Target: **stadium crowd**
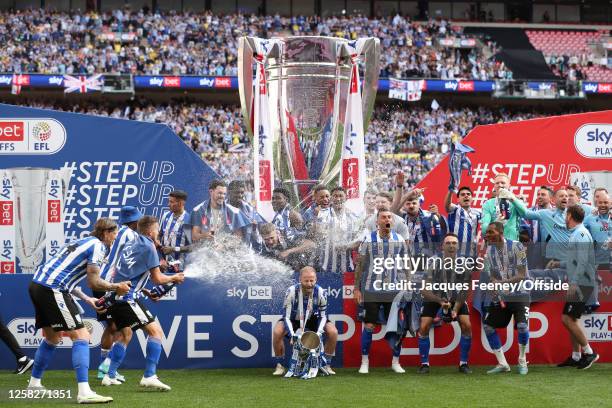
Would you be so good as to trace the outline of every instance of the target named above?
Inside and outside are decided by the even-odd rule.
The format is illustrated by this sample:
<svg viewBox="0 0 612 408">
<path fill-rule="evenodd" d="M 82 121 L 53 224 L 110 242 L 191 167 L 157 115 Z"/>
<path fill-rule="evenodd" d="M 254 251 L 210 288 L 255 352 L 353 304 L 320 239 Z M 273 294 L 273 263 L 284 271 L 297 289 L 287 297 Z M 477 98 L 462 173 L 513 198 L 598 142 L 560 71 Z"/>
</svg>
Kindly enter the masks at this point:
<svg viewBox="0 0 612 408">
<path fill-rule="evenodd" d="M 400 104 L 376 106 L 373 118 L 365 136 L 368 177 L 373 186 L 382 190 L 389 190 L 393 187 L 390 175 L 401 169 L 406 173 L 408 185 L 413 186 L 447 154 L 451 139 L 464 137 L 474 126 L 529 119 L 544 116 L 544 113 L 480 107 L 476 109 L 464 108 L 440 108 L 435 110 L 418 105 L 407 109 Z M 239 106 L 202 105 L 193 102 L 173 101 L 166 104 L 155 104 L 146 100 L 137 100 L 125 105 L 102 103 L 67 104 L 63 102 L 19 98 L 18 103 L 26 106 L 67 111 L 119 118 L 166 124 L 223 177 L 239 174 L 251 175 L 252 160 L 249 147 L 249 140 Z"/>
<path fill-rule="evenodd" d="M 126 8 L 110 12 L 64 13 L 42 10 L 25 10 L 0 13 L 0 72 L 60 74 L 75 74 L 111 73 L 236 76 L 238 37 L 246 35 L 269 37 L 276 35 L 323 35 L 351 39 L 370 36 L 378 37 L 385 52 L 381 56 L 381 76 L 386 77 L 426 77 L 447 79 L 462 78 L 481 79 L 510 78 L 512 73 L 502 64 L 486 58 L 480 47 L 456 48 L 439 46 L 439 39 L 466 38 L 461 28 L 443 20 L 432 20 L 425 24 L 412 22 L 409 18 L 399 16 L 375 19 L 359 16 L 322 18 L 317 16 L 284 18 L 277 15 L 261 17 L 241 14 L 215 15 L 208 12 L 201 13 L 151 12 L 147 9 L 132 12 Z M 487 47 L 494 51 L 495 45 L 488 42 Z"/>
</svg>

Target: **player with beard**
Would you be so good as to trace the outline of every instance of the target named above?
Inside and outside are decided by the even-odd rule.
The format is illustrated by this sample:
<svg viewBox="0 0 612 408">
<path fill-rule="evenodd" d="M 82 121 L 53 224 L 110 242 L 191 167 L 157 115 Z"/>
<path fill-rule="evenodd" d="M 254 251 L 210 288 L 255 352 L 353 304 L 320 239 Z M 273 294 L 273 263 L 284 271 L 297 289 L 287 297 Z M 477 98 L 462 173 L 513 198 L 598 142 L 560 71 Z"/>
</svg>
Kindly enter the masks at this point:
<svg viewBox="0 0 612 408">
<path fill-rule="evenodd" d="M 212 242 L 217 237 L 224 237 L 231 234 L 235 235 L 241 239 L 244 237 L 243 228 L 251 224 L 248 221 L 237 208 L 225 202 L 227 191 L 227 187 L 224 181 L 216 179 L 212 181 L 209 186 L 209 198 L 195 207 L 191 213 L 192 239 L 194 243 L 203 242 Z"/>
<path fill-rule="evenodd" d="M 429 358 L 430 344 L 429 335 L 432 324 L 440 309 L 442 308 L 445 322 L 458 321 L 461 331 L 459 372 L 466 374 L 473 373 L 468 364 L 468 360 L 472 337 L 468 306 L 466 301 L 469 291 L 469 287 L 471 280 L 471 270 L 464 270 L 457 266 L 457 259 L 459 255 L 460 243 L 458 237 L 453 233 L 447 233 L 443 240 L 441 258 L 431 259 L 433 262 L 427 273 L 426 281 L 431 284 L 444 285 L 439 289 L 430 290 L 425 288 L 421 293 L 424 299 L 418 336 L 419 353 L 421 358 L 421 366 L 418 371 L 419 375 L 429 373 Z M 448 287 L 446 286 L 461 285 L 467 286 L 468 290 Z M 437 260 L 441 261 L 435 264 Z M 455 267 L 446 267 L 451 265 Z"/>
<path fill-rule="evenodd" d="M 479 226 L 482 215 L 481 211 L 471 207 L 473 200 L 473 192 L 468 186 L 461 186 L 456 195 L 457 196 L 458 204 L 451 203 L 452 195 L 452 190 L 448 191 L 445 197 L 445 209 L 448 215 L 448 230 L 457 236 L 459 241 L 460 246 L 458 256 L 475 258 L 477 255 L 477 247 L 479 236 Z"/>
<path fill-rule="evenodd" d="M 294 271 L 298 271 L 309 263 L 310 259 L 309 255 L 315 247 L 314 241 L 297 236 L 288 237 L 285 233 L 272 223 L 260 224 L 259 231 L 262 238 L 262 245 L 259 252 L 262 256 L 276 259 L 289 265 Z"/>
<path fill-rule="evenodd" d="M 244 243 L 252 248 L 257 249 L 262 243 L 258 230 L 258 225 L 262 224 L 266 222 L 262 216 L 257 211 L 254 207 L 244 200 L 246 188 L 244 181 L 238 180 L 234 180 L 230 182 L 227 190 L 228 192 L 228 204 L 236 208 L 240 211 L 242 216 L 249 224 L 246 225 L 243 230 L 244 234 Z"/>
<path fill-rule="evenodd" d="M 428 211 L 421 209 L 418 193 L 414 192 L 406 197 L 402 207 L 405 212 L 403 218 L 408 228 L 408 245 L 410 252 L 416 256 L 422 255 L 431 256 L 439 252 L 439 244 L 446 231 L 446 225 L 439 213 L 436 205 L 431 205 Z"/>
<path fill-rule="evenodd" d="M 285 347 L 283 339 L 287 335 L 291 340 L 291 344 L 296 341 L 298 332 L 302 333 L 306 330 L 316 332 L 321 338 L 325 333 L 326 339 L 324 346 L 325 355 L 327 362 L 326 371 L 332 375 L 336 374 L 331 367 L 331 362 L 335 354 L 338 332 L 334 324 L 327 320 L 327 299 L 325 290 L 316 284 L 317 278 L 315 269 L 309 265 L 300 269 L 299 283 L 288 288 L 286 292 L 284 304 L 285 312 L 284 318 L 278 321 L 273 330 L 273 343 L 276 365 L 273 375 L 278 376 L 283 375 L 286 370 L 282 363 L 285 358 Z"/>
</svg>

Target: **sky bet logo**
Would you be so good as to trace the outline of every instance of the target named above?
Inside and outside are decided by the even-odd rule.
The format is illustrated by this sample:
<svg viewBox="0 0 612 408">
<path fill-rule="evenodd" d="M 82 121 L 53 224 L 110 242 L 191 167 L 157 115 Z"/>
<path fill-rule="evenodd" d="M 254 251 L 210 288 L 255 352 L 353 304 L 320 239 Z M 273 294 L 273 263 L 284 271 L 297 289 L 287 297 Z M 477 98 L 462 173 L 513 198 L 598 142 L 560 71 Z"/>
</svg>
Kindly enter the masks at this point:
<svg viewBox="0 0 612 408">
<path fill-rule="evenodd" d="M 10 240 L 2 240 L 2 246 L 0 254 L 0 274 L 15 274 L 15 263 L 11 260 L 14 259 L 14 249 L 12 241 Z"/>
<path fill-rule="evenodd" d="M 255 300 L 268 300 L 272 299 L 272 290 L 270 286 L 250 286 L 245 289 L 238 288 L 234 287 L 227 290 L 226 295 L 228 297 L 236 297 L 244 300 L 245 294 L 248 299 Z"/>
<path fill-rule="evenodd" d="M 583 156 L 589 158 L 608 159 L 612 158 L 612 124 L 584 124 L 575 132 L 574 142 L 577 152 Z"/>
<path fill-rule="evenodd" d="M 595 313 L 593 314 L 582 317 L 582 321 L 584 326 L 588 341 L 612 341 L 612 313 Z"/>
<path fill-rule="evenodd" d="M 0 121 L 0 141 L 11 142 L 20 142 L 24 141 L 24 122 L 6 121 Z"/>
</svg>

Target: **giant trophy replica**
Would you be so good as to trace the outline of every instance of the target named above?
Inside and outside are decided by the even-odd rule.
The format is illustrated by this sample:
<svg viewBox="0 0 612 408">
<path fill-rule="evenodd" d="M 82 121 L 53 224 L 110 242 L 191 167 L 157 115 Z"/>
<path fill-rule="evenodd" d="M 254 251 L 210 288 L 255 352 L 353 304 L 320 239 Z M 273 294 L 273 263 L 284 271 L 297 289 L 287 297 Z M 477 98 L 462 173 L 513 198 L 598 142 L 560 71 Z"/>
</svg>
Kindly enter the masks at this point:
<svg viewBox="0 0 612 408">
<path fill-rule="evenodd" d="M 294 204 L 308 202 L 312 187 L 319 183 L 343 186 L 347 192 L 347 207 L 355 211 L 361 210 L 366 185 L 364 139 L 364 132 L 371 119 L 379 75 L 380 44 L 377 38 L 367 38 L 350 41 L 340 38 L 309 36 L 265 39 L 245 36 L 239 39 L 238 74 L 242 111 L 253 139 L 255 195 L 258 211 L 269 220 L 272 216 L 271 199 L 273 188 L 283 186 L 292 192 Z M 360 66 L 364 71 L 363 93 L 359 76 Z"/>
<path fill-rule="evenodd" d="M 72 171 L 66 167 L 59 170 L 44 168 L 23 167 L 23 168 L 0 169 L 0 240 L 2 247 L 0 254 L 0 273 L 27 273 L 32 274 L 43 261 L 57 254 L 65 242 L 63 220 L 64 198 L 70 179 Z"/>
</svg>

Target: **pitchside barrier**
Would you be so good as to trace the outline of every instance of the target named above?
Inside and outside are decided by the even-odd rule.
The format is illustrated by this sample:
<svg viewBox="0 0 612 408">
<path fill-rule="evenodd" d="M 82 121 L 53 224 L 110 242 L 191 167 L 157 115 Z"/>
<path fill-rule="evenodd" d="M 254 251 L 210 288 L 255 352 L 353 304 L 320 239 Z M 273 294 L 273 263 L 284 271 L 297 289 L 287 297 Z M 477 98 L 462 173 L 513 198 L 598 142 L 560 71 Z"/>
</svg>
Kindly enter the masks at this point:
<svg viewBox="0 0 612 408">
<path fill-rule="evenodd" d="M 0 224 L 2 270 L 8 273 L 0 276 L 0 313 L 29 355 L 33 355 L 42 338 L 34 327 L 34 311 L 26 291 L 32 276 L 21 273 L 21 256 L 30 259 L 36 255 L 15 247 L 19 240 L 41 249 L 41 260 L 58 246 L 38 241 L 37 235 L 23 229 L 29 225 L 45 224 L 45 236 L 57 236 L 56 221 L 64 222 L 66 240 L 83 236 L 99 216 L 117 217 L 122 205 L 135 205 L 151 215 L 159 215 L 167 205 L 167 195 L 174 187 L 188 191 L 188 209 L 206 198 L 206 187 L 214 174 L 167 126 L 10 106 L 0 104 L 0 170 L 28 167 L 70 170 L 70 178 L 49 179 L 39 205 L 28 195 L 30 214 L 37 214 L 39 223 L 32 223 L 33 215 L 20 220 L 15 191 L 9 194 L 3 183 L 0 200 L 7 209 Z M 161 368 L 263 367 L 272 365 L 271 333 L 273 324 L 281 317 L 284 288 L 266 286 L 265 280 L 255 286 L 239 284 L 212 284 L 203 280 L 188 279 L 166 300 L 149 304 L 153 313 L 157 315 L 164 332 Z M 494 172 L 505 171 L 511 175 L 514 192 L 524 194 L 532 204 L 536 187 L 543 184 L 560 185 L 568 183 L 570 173 L 604 170 L 610 158 L 608 137 L 612 131 L 612 111 L 605 111 L 475 128 L 463 142 L 477 150 L 470 154 L 474 171 L 462 181 L 474 189 L 478 208 L 489 195 Z M 352 274 L 320 276 L 320 284 L 329 291 L 329 314 L 340 332 L 336 365 L 355 366 L 359 363 L 360 323 L 355 320 L 356 313 L 352 293 Z M 569 339 L 560 322 L 562 299 L 556 301 L 535 303 L 531 305 L 529 361 L 533 364 L 560 362 L 570 352 Z M 612 362 L 612 303 L 604 301 L 597 313 L 583 317 L 589 340 L 604 362 Z M 454 323 L 432 330 L 432 364 L 458 364 L 459 329 Z M 448 164 L 445 158 L 420 184 L 427 187 L 425 205 L 443 198 L 448 184 Z M 473 364 L 494 364 L 494 358 L 481 331 L 479 313 L 471 311 L 474 338 L 471 360 Z M 128 350 L 125 367 L 143 368 L 145 338 L 139 331 Z M 102 327 L 93 317 L 93 312 L 86 307 L 87 326 L 92 334 L 92 366 L 96 364 Z M 391 356 L 384 340 L 375 340 L 370 361 L 376 365 L 389 365 Z M 416 338 L 406 338 L 403 343 L 402 363 L 416 365 L 419 359 Z M 70 368 L 69 339 L 65 338 L 51 368 Z M 516 361 L 516 336 L 510 324 L 507 331 L 514 336 L 501 336 L 511 362 Z M 14 362 L 6 347 L 0 347 L 0 369 L 14 369 Z M 600 299 L 610 296 L 612 280 L 608 272 L 600 289 Z M 57 194 L 53 180 L 62 184 L 60 204 L 51 194 Z M 22 177 L 17 183 L 26 184 Z"/>
</svg>

